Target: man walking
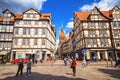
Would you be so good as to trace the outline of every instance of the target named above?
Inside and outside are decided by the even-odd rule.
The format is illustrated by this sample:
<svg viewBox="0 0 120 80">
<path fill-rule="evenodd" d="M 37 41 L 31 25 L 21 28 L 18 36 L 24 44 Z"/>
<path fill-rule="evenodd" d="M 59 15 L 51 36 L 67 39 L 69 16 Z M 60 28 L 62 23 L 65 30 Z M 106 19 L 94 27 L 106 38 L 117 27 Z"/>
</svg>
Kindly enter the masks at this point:
<svg viewBox="0 0 120 80">
<path fill-rule="evenodd" d="M 23 66 L 24 68 L 23 63 L 22 59 L 21 58 L 18 64 L 18 69 L 16 75 L 17 77 L 20 71 L 20 75 L 22 75 L 23 71 Z"/>
</svg>

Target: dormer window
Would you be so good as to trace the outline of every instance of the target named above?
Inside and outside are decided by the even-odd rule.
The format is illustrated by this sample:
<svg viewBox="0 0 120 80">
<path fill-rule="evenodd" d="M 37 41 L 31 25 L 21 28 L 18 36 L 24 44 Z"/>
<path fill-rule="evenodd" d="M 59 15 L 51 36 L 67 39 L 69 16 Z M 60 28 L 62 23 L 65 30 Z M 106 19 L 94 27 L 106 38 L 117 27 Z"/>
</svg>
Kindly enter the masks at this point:
<svg viewBox="0 0 120 80">
<path fill-rule="evenodd" d="M 12 14 L 8 14 L 8 17 L 12 16 L 10 15 Z"/>
<path fill-rule="evenodd" d="M 7 17 L 7 13 L 4 13 L 4 17 Z"/>
<path fill-rule="evenodd" d="M 98 19 L 101 19 L 101 15 L 98 15 Z"/>
<path fill-rule="evenodd" d="M 30 14 L 27 14 L 27 18 L 30 18 Z"/>
<path fill-rule="evenodd" d="M 33 14 L 33 18 L 36 18 L 36 14 Z"/>
</svg>

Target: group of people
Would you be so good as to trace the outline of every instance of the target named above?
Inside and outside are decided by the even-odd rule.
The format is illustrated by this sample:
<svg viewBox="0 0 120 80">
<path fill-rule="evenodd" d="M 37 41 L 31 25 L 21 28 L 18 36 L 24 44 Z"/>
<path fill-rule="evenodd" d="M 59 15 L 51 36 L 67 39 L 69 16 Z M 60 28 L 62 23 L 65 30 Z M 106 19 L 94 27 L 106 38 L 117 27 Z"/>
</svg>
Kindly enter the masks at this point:
<svg viewBox="0 0 120 80">
<path fill-rule="evenodd" d="M 22 75 L 24 66 L 24 64 L 22 60 L 21 58 L 18 64 L 18 69 L 16 75 L 17 77 L 19 74 L 20 72 L 20 75 Z M 30 58 L 27 63 L 26 72 L 26 78 L 28 78 L 28 76 L 31 76 L 31 65 L 32 61 L 31 63 Z"/>
</svg>

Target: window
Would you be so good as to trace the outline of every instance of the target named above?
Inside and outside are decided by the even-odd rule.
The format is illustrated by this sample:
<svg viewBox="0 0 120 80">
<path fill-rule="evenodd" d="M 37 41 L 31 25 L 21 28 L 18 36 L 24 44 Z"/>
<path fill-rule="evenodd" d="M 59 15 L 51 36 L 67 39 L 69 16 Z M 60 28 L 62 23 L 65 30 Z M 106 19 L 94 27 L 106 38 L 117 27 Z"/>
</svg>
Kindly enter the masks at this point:
<svg viewBox="0 0 120 80">
<path fill-rule="evenodd" d="M 27 24 L 30 25 L 31 25 L 31 21 L 27 21 Z"/>
<path fill-rule="evenodd" d="M 18 41 L 18 39 L 14 39 L 14 45 L 17 45 Z"/>
<path fill-rule="evenodd" d="M 27 23 L 27 21 L 24 21 L 24 25 L 28 24 Z"/>
<path fill-rule="evenodd" d="M 97 44 L 97 40 L 96 39 L 92 39 L 92 43 L 95 44 Z"/>
<path fill-rule="evenodd" d="M 120 47 L 120 42 L 116 42 L 116 46 L 119 47 Z"/>
<path fill-rule="evenodd" d="M 37 45 L 37 39 L 34 39 L 34 45 Z"/>
<path fill-rule="evenodd" d="M 42 39 L 42 45 L 45 45 L 45 39 Z"/>
<path fill-rule="evenodd" d="M 0 30 L 2 30 L 2 25 L 0 25 Z"/>
<path fill-rule="evenodd" d="M 20 20 L 19 22 L 18 20 L 14 23 L 19 24 Z"/>
<path fill-rule="evenodd" d="M 13 26 L 10 26 L 10 32 L 13 32 Z"/>
<path fill-rule="evenodd" d="M 26 45 L 30 45 L 30 39 L 26 39 Z"/>
<path fill-rule="evenodd" d="M 88 33 L 90 35 L 95 35 L 97 33 L 93 30 L 89 30 Z"/>
<path fill-rule="evenodd" d="M 4 46 L 4 42 L 1 42 L 1 48 L 5 47 Z"/>
<path fill-rule="evenodd" d="M 8 43 L 8 48 L 11 48 L 12 47 L 12 43 Z"/>
<path fill-rule="evenodd" d="M 100 39 L 100 41 L 101 45 L 105 45 L 108 44 L 108 40 L 106 39 Z"/>
<path fill-rule="evenodd" d="M 114 36 L 117 37 L 119 36 L 119 30 L 114 30 Z"/>
<path fill-rule="evenodd" d="M 2 27 L 2 30 L 5 30 L 6 26 L 4 24 Z"/>
<path fill-rule="evenodd" d="M 36 28 L 35 31 L 35 35 L 38 35 L 38 28 Z"/>
<path fill-rule="evenodd" d="M 22 40 L 22 45 L 25 45 L 25 39 Z"/>
<path fill-rule="evenodd" d="M 116 22 L 113 22 L 113 26 L 117 26 Z"/>
<path fill-rule="evenodd" d="M 118 22 L 118 26 L 120 27 L 120 22 Z"/>
<path fill-rule="evenodd" d="M 13 40 L 12 39 L 13 35 L 11 34 L 9 34 L 9 39 Z"/>
<path fill-rule="evenodd" d="M 88 25 L 90 27 L 94 27 L 95 25 L 95 23 L 93 22 L 89 22 Z"/>
<path fill-rule="evenodd" d="M 101 19 L 101 15 L 98 15 L 98 19 Z"/>
<path fill-rule="evenodd" d="M 18 34 L 18 28 L 15 28 L 15 34 Z"/>
<path fill-rule="evenodd" d="M 100 32 L 100 35 L 103 35 L 107 34 L 106 30 L 100 30 L 99 34 Z"/>
<path fill-rule="evenodd" d="M 28 35 L 30 35 L 30 28 L 28 28 L 27 31 L 28 31 Z"/>
<path fill-rule="evenodd" d="M 35 25 L 38 25 L 38 21 L 35 21 Z"/>
<path fill-rule="evenodd" d="M 45 35 L 46 34 L 46 30 L 44 29 L 42 29 L 42 35 Z"/>
<path fill-rule="evenodd" d="M 33 18 L 36 18 L 36 14 L 33 14 Z"/>
<path fill-rule="evenodd" d="M 46 25 L 46 21 L 44 21 L 43 20 L 42 25 Z"/>
<path fill-rule="evenodd" d="M 30 18 L 30 14 L 27 14 L 27 18 Z"/>
<path fill-rule="evenodd" d="M 99 22 L 99 26 L 102 27 L 106 24 L 102 22 Z"/>
<path fill-rule="evenodd" d="M 4 48 L 7 48 L 7 42 L 4 42 Z"/>
<path fill-rule="evenodd" d="M 1 33 L 1 39 L 4 39 L 4 33 Z"/>
<path fill-rule="evenodd" d="M 12 14 L 8 14 L 8 17 L 12 16 L 10 15 Z"/>
<path fill-rule="evenodd" d="M 26 28 L 23 28 L 23 35 L 26 35 Z"/>
<path fill-rule="evenodd" d="M 8 35 L 10 34 L 6 34 L 4 35 L 5 39 L 8 39 Z"/>
<path fill-rule="evenodd" d="M 95 23 L 93 22 L 92 21 L 91 26 L 95 26 Z"/>
<path fill-rule="evenodd" d="M 99 12 L 95 9 L 94 12 L 95 13 Z"/>
</svg>

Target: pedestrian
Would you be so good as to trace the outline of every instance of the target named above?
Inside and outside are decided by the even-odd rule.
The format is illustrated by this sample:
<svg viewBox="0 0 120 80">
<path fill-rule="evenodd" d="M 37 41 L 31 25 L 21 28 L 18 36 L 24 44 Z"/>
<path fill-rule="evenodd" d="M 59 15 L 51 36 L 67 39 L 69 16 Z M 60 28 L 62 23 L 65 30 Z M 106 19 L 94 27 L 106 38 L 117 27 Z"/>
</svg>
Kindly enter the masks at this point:
<svg viewBox="0 0 120 80">
<path fill-rule="evenodd" d="M 26 71 L 26 78 L 28 78 L 28 76 L 31 76 L 31 61 L 28 61 Z"/>
<path fill-rule="evenodd" d="M 22 75 L 24 66 L 23 63 L 22 59 L 21 58 L 18 64 L 18 69 L 16 75 L 17 77 L 19 73 L 20 71 L 20 75 Z"/>
<path fill-rule="evenodd" d="M 111 57 L 109 57 L 109 60 L 111 64 L 111 67 L 113 67 L 113 58 Z"/>
<path fill-rule="evenodd" d="M 71 65 L 71 66 L 73 73 L 74 78 L 76 75 L 76 68 L 77 64 L 75 58 L 73 58 Z"/>
<path fill-rule="evenodd" d="M 64 64 L 66 67 L 67 63 L 68 60 L 66 56 L 64 59 Z"/>
<path fill-rule="evenodd" d="M 119 67 L 120 69 L 120 58 L 117 58 L 117 63 L 116 61 L 115 67 Z"/>
</svg>

